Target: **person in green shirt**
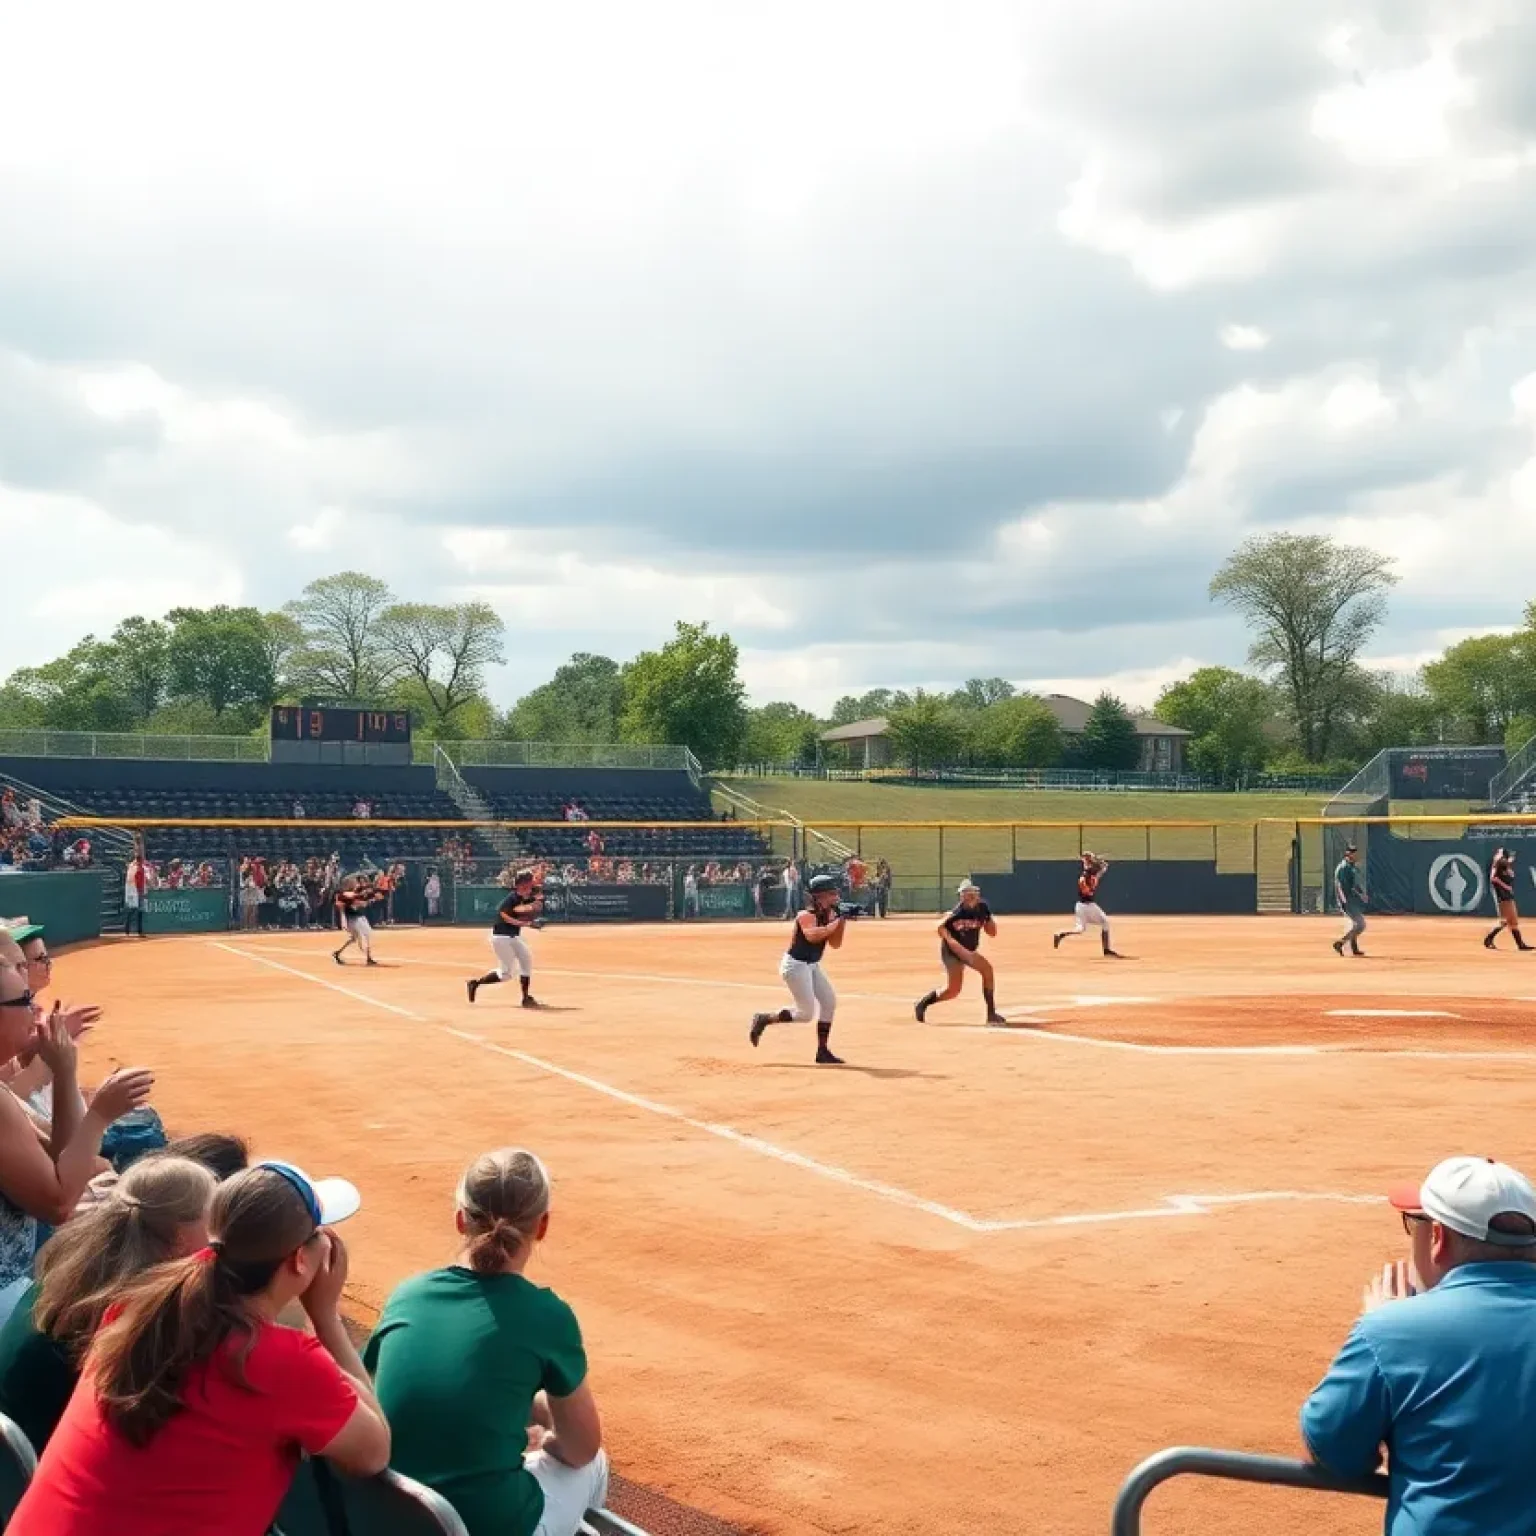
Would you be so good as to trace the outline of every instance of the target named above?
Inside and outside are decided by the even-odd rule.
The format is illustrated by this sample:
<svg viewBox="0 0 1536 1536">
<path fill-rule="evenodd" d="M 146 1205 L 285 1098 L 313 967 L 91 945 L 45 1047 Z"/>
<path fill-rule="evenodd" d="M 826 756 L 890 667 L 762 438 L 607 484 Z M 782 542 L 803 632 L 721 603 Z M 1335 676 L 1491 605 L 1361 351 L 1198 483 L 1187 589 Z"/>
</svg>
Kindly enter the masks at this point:
<svg viewBox="0 0 1536 1536">
<path fill-rule="evenodd" d="M 191 1159 L 158 1152 L 132 1163 L 99 1202 L 73 1217 L 40 1249 L 36 1281 L 21 1297 L 0 1331 L 0 1411 L 17 1423 L 40 1453 L 63 1415 L 78 1378 L 78 1367 L 107 1307 L 122 1285 L 155 1265 L 199 1251 L 208 1241 L 208 1214 L 217 1182 L 209 1168 Z"/>
<path fill-rule="evenodd" d="M 363 1356 L 393 1434 L 392 1467 L 443 1494 L 462 1517 L 472 1536 L 575 1536 L 587 1510 L 603 1507 L 609 1469 L 579 1325 L 566 1301 L 525 1278 L 526 1266 L 549 1229 L 549 1177 L 538 1157 L 521 1149 L 503 1149 L 477 1157 L 459 1181 L 455 1222 L 462 1248 L 454 1265 L 410 1278 L 392 1293 Z"/>
<path fill-rule="evenodd" d="M 1352 954 L 1357 957 L 1363 954 L 1358 942 L 1359 936 L 1366 929 L 1365 906 L 1367 896 L 1357 862 L 1359 849 L 1352 844 L 1345 849 L 1344 856 L 1334 871 L 1335 895 L 1339 910 L 1349 919 L 1350 927 L 1332 946 L 1335 952 L 1342 956 L 1347 943 Z"/>
</svg>

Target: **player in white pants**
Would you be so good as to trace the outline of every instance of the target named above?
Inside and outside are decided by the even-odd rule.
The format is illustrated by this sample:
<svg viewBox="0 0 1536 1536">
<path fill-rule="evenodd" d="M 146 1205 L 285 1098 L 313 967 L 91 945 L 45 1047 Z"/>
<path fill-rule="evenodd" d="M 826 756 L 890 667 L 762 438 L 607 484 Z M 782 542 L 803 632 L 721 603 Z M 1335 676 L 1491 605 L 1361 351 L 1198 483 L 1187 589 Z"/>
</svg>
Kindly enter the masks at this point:
<svg viewBox="0 0 1536 1536">
<path fill-rule="evenodd" d="M 497 961 L 496 969 L 466 982 L 467 998 L 473 1004 L 480 988 L 509 980 L 515 972 L 519 977 L 523 1008 L 537 1008 L 538 1004 L 531 994 L 532 955 L 527 943 L 521 936 L 521 929 L 536 923 L 543 908 L 542 890 L 536 883 L 533 870 L 516 871 L 513 887 L 500 905 L 490 939 Z"/>
<path fill-rule="evenodd" d="M 797 914 L 789 948 L 780 963 L 780 975 L 794 1002 L 794 1008 L 753 1015 L 749 1039 L 757 1047 L 766 1028 L 776 1023 L 817 1021 L 817 1065 L 843 1065 L 842 1060 L 830 1052 L 829 1041 L 836 1005 L 836 993 L 820 965 L 826 947 L 841 948 L 847 920 L 839 911 L 837 882 L 831 876 L 817 876 L 808 884 L 809 905 Z"/>
<path fill-rule="evenodd" d="M 377 898 L 369 882 L 362 876 L 348 876 L 342 882 L 334 902 L 349 936 L 333 954 L 336 964 L 346 964 L 342 957 L 346 950 L 354 944 L 359 945 L 368 966 L 378 965 L 371 953 L 371 926 L 365 911 Z"/>
<path fill-rule="evenodd" d="M 1099 928 L 1103 956 L 1110 958 L 1122 958 L 1111 948 L 1109 919 L 1096 900 L 1097 887 L 1109 866 L 1107 861 L 1099 859 L 1092 852 L 1086 851 L 1081 856 L 1081 867 L 1077 881 L 1076 902 L 1074 907 L 1075 925 L 1071 930 L 1057 932 L 1053 937 L 1053 947 L 1057 949 L 1066 938 L 1083 934 L 1091 927 Z"/>
</svg>

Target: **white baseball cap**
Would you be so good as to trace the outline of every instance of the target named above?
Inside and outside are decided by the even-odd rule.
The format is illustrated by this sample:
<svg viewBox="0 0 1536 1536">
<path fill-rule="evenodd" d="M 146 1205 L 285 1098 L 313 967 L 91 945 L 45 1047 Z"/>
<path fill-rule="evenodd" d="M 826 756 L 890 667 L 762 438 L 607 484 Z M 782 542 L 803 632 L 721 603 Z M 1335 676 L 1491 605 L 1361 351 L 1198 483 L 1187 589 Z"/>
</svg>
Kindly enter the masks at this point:
<svg viewBox="0 0 1536 1536">
<path fill-rule="evenodd" d="M 361 1207 L 360 1193 L 348 1180 L 337 1178 L 312 1179 L 295 1165 L 274 1160 L 266 1160 L 253 1167 L 278 1174 L 300 1195 L 317 1227 L 334 1225 L 356 1214 Z"/>
<path fill-rule="evenodd" d="M 1428 1218 L 1468 1238 L 1504 1247 L 1536 1247 L 1536 1187 L 1516 1169 L 1490 1158 L 1459 1156 L 1441 1161 L 1419 1185 L 1399 1185 L 1389 1192 L 1389 1202 L 1398 1210 Z M 1498 1230 L 1492 1224 L 1500 1217 L 1522 1217 L 1533 1226 L 1530 1234 Z"/>
<path fill-rule="evenodd" d="M 980 887 L 970 879 L 966 879 L 957 887 L 957 894 L 963 895 L 973 891 L 980 892 Z"/>
</svg>

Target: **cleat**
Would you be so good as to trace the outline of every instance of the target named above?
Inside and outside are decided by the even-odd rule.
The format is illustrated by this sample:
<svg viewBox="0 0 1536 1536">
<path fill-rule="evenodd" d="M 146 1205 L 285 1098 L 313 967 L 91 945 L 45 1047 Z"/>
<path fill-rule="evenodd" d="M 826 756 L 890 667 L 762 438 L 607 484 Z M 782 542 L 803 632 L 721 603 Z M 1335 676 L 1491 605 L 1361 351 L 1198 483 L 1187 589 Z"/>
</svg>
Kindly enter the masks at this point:
<svg viewBox="0 0 1536 1536">
<path fill-rule="evenodd" d="M 370 956 L 366 960 L 365 964 L 371 967 L 380 964 Z"/>
<path fill-rule="evenodd" d="M 832 1053 L 827 1048 L 823 1047 L 817 1050 L 815 1060 L 816 1064 L 840 1066 L 845 1064 L 843 1060 Z"/>
<path fill-rule="evenodd" d="M 1344 953 L 1344 945 L 1342 940 L 1333 942 L 1331 946 L 1336 954 L 1342 957 Z"/>
<path fill-rule="evenodd" d="M 753 1047 L 757 1047 L 767 1026 L 771 1021 L 771 1015 L 759 1013 L 753 1016 L 749 1034 L 750 1043 Z"/>
<path fill-rule="evenodd" d="M 925 1022 L 927 1009 L 929 1005 L 926 1001 L 919 1001 L 914 1007 L 914 1014 L 917 1022 L 921 1024 Z"/>
<path fill-rule="evenodd" d="M 995 1012 L 988 1015 L 986 1022 L 989 1027 L 1007 1027 L 1009 1021 L 1003 1016 Z"/>
<path fill-rule="evenodd" d="M 340 951 L 336 951 L 331 954 L 333 959 L 338 965 L 343 965 L 344 962 Z"/>
<path fill-rule="evenodd" d="M 1060 945 L 1065 935 L 1059 933 L 1053 934 L 1053 950 L 1059 950 Z"/>
<path fill-rule="evenodd" d="M 1103 951 L 1104 958 L 1123 959 L 1123 955 L 1111 949 Z"/>
<path fill-rule="evenodd" d="M 1486 936 L 1483 942 L 1485 948 L 1492 951 L 1495 947 L 1495 935 Z M 1523 948 L 1524 946 L 1518 946 Z"/>
<path fill-rule="evenodd" d="M 526 1009 L 536 1009 L 540 1006 L 536 999 L 530 994 L 522 997 L 521 1002 L 521 1006 Z"/>
<path fill-rule="evenodd" d="M 478 979 L 471 979 L 466 982 L 466 989 L 468 1000 L 471 1004 L 475 1003 L 479 987 L 479 983 Z"/>
</svg>

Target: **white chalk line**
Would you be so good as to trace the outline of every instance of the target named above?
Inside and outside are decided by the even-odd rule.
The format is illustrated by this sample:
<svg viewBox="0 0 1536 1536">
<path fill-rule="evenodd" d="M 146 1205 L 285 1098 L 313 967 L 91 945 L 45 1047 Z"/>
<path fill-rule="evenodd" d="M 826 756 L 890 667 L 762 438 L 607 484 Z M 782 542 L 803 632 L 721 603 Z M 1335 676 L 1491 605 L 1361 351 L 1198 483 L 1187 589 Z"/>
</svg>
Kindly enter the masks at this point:
<svg viewBox="0 0 1536 1536">
<path fill-rule="evenodd" d="M 1435 1018 L 1458 1019 L 1463 1016 L 1451 1011 L 1427 1009 L 1358 1009 L 1338 1009 L 1325 1011 L 1324 1016 L 1338 1018 Z"/>
<path fill-rule="evenodd" d="M 1000 1003 L 1002 1010 L 1020 1018 L 1020 1028 L 954 1025 L 934 1026 L 946 1033 L 982 1034 L 995 1037 L 1148 1055 L 1208 1058 L 1304 1058 L 1335 1056 L 1372 1060 L 1403 1059 L 1446 1061 L 1536 1061 L 1536 1051 L 1506 1050 L 1451 1050 L 1428 1048 L 1363 1049 L 1352 1044 L 1194 1045 L 1140 1042 L 1089 1036 L 1042 1027 L 1050 1021 L 1037 1016 L 1069 1008 L 1089 1008 L 1115 1005 L 1143 1006 L 1164 1001 L 1156 998 L 1077 995 L 1069 999 L 1035 1004 Z M 683 986 L 762 992 L 772 984 L 648 973 L 620 973 L 537 966 L 539 973 L 588 980 L 612 980 L 654 985 Z M 912 1003 L 907 995 L 839 991 L 839 1000 Z M 388 966 L 407 965 L 464 970 L 471 962 L 390 958 Z M 253 944 L 234 947 L 218 939 L 206 941 L 236 953 L 255 950 L 273 953 L 292 953 L 288 947 Z"/>
<path fill-rule="evenodd" d="M 1328 1193 L 1273 1191 L 1195 1196 L 1170 1196 L 1157 1206 L 1118 1211 L 1075 1213 L 1036 1218 L 988 1219 L 931 1200 L 885 1182 L 864 1177 L 722 1123 L 702 1120 L 670 1106 L 619 1088 L 587 1075 L 387 1002 L 337 982 L 251 952 L 252 947 L 213 941 L 213 947 L 295 978 L 315 984 L 359 1002 L 436 1029 L 459 1040 L 591 1090 L 613 1100 L 730 1143 L 735 1146 L 902 1207 L 917 1210 L 973 1233 L 982 1234 L 1213 1214 L 1216 1209 L 1247 1203 L 1286 1201 L 1320 1201 L 1338 1203 L 1376 1203 L 1379 1197 Z"/>
</svg>

